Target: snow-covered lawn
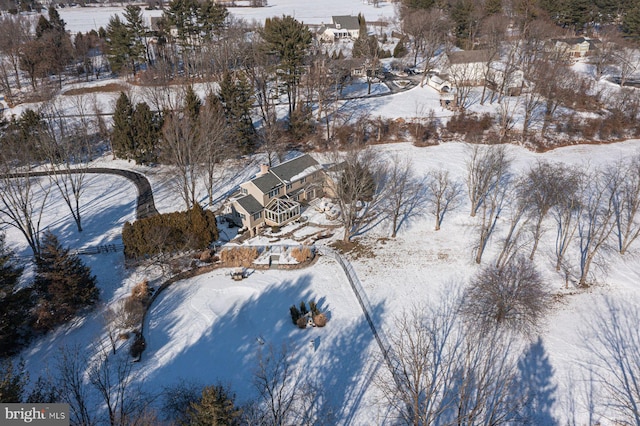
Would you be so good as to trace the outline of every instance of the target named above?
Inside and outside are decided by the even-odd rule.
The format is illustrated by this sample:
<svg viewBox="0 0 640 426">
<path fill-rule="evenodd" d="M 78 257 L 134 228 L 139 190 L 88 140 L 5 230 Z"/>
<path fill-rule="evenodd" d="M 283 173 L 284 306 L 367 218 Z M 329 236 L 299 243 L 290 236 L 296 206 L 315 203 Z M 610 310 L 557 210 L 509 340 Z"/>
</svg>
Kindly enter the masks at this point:
<svg viewBox="0 0 640 426">
<path fill-rule="evenodd" d="M 234 282 L 223 269 L 176 283 L 159 296 L 149 313 L 145 333 L 148 345 L 141 362 L 136 364 L 137 375 L 151 391 L 184 379 L 207 384 L 219 381 L 230 383 L 241 401 L 255 396 L 251 382 L 258 352 L 269 344 L 289 346 L 296 370 L 320 383 L 341 424 L 384 424 L 383 407 L 374 404 L 379 394 L 371 380 L 376 368 L 387 368 L 378 361 L 378 349 L 345 276 L 333 260 L 323 257 L 309 268 L 292 271 L 277 270 L 255 271 L 242 282 Z M 370 248 L 370 257 L 362 256 L 352 261 L 373 308 L 372 316 L 377 325 L 388 333 L 393 329 L 393 316 L 415 303 L 436 304 L 442 294 L 460 289 L 479 268 L 470 256 L 476 233 L 466 205 L 445 217 L 441 232 L 433 231 L 433 219 L 428 216 L 414 218 L 403 227 L 396 239 L 388 239 L 388 224 L 383 224 L 363 236 L 361 241 Z M 564 278 L 553 270 L 549 256 L 553 242 L 551 229 L 544 238 L 536 260 L 552 292 L 564 295 L 555 303 L 541 330 L 543 346 L 554 369 L 553 381 L 558 385 L 554 410 L 559 420 L 566 420 L 570 410 L 569 398 L 579 402 L 576 411 L 578 424 L 587 424 L 589 411 L 580 404 L 584 364 L 588 358 L 584 334 L 605 297 L 628 302 L 639 301 L 640 273 L 636 255 L 632 253 L 624 257 L 611 253 L 604 258 L 596 276 L 598 284 L 588 291 L 564 291 Z M 133 219 L 135 188 L 121 178 L 91 176 L 83 204 L 86 229 L 81 235 L 76 232 L 60 198 L 52 192 L 46 216 L 46 225 L 72 247 L 116 241 L 123 222 Z M 514 160 L 514 171 L 523 170 L 540 159 L 587 167 L 610 163 L 639 152 L 640 140 L 614 144 L 567 147 L 539 155 L 512 145 L 508 149 Z M 99 309 L 38 341 L 23 353 L 33 377 L 51 365 L 51 353 L 59 346 L 79 343 L 89 348 L 92 341 L 104 339 Z M 411 159 L 416 174 L 420 176 L 433 169 L 446 168 L 456 179 L 464 179 L 467 144 L 451 143 L 425 148 L 417 148 L 407 143 L 375 146 L 385 158 L 397 155 Z M 125 269 L 120 253 L 82 257 L 98 277 L 102 300 L 108 303 L 126 295 L 133 284 L 149 277 L 153 286 L 159 284 L 158 277 L 143 269 Z M 323 329 L 298 330 L 290 321 L 288 306 L 313 299 L 329 314 L 329 324 Z M 162 196 L 159 203 L 165 211 L 182 204 L 176 194 L 163 187 L 163 173 L 154 173 L 152 182 Z M 8 229 L 8 239 L 21 255 L 27 251 L 19 235 Z M 497 245 L 494 240 L 484 258 L 488 262 L 493 256 Z M 259 244 L 269 244 L 269 237 L 254 240 Z M 307 234 L 302 227 L 296 234 L 304 238 Z M 280 244 L 293 245 L 293 240 L 282 240 Z M 243 173 L 250 174 L 256 170 L 253 165 Z M 123 162 L 113 162 L 114 167 L 127 165 Z"/>
</svg>

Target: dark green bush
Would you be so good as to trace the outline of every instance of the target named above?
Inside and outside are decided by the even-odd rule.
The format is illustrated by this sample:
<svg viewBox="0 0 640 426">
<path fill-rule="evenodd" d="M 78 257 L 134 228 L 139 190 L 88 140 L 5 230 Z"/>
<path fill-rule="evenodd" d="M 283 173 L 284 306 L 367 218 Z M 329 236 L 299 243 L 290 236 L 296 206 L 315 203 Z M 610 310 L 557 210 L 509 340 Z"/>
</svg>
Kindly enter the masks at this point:
<svg viewBox="0 0 640 426">
<path fill-rule="evenodd" d="M 148 218 L 138 220 L 132 223 L 125 223 L 122 235 L 125 256 L 129 258 L 138 258 L 150 255 L 187 250 L 202 250 L 218 239 L 218 231 L 214 213 L 210 211 L 204 211 L 197 203 L 193 208 L 187 211 L 156 215 Z"/>
</svg>

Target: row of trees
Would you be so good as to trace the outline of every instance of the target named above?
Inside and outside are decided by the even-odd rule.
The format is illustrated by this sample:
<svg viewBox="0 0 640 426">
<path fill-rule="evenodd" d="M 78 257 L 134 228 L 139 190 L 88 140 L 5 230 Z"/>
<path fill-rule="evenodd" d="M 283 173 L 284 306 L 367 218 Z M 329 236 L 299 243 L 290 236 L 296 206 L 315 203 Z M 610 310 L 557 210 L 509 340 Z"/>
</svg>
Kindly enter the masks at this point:
<svg viewBox="0 0 640 426">
<path fill-rule="evenodd" d="M 424 179 L 414 175 L 410 162 L 394 158 L 386 163 L 370 150 L 354 150 L 334 155 L 334 164 L 341 164 L 338 169 L 328 172 L 330 187 L 334 188 L 336 202 L 341 212 L 339 220 L 344 227 L 344 242 L 387 220 L 391 227 L 391 237 L 395 236 L 401 225 L 413 217 L 429 213 L 435 218 L 435 229 L 439 230 L 447 214 L 462 205 L 465 184 L 471 216 L 476 220 L 477 238 L 472 250 L 475 263 L 482 262 L 488 247 L 492 244 L 493 262 L 499 270 L 522 255 L 533 261 L 545 234 L 555 235 L 553 246 L 554 268 L 566 278 L 567 284 L 574 276 L 579 286 L 588 286 L 592 279 L 592 268 L 605 252 L 616 251 L 624 256 L 640 236 L 640 158 L 636 156 L 616 163 L 590 169 L 540 161 L 521 173 L 512 171 L 512 160 L 505 146 L 473 145 L 469 149 L 466 165 L 467 174 L 464 183 L 451 177 L 447 171 L 439 170 L 430 171 Z"/>
</svg>

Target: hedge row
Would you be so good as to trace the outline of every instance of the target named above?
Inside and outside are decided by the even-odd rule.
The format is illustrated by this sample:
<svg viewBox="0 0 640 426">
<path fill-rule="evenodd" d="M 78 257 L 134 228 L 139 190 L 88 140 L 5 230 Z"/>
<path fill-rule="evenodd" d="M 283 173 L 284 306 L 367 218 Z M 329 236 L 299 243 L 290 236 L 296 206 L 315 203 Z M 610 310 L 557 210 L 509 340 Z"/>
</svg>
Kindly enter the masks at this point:
<svg viewBox="0 0 640 426">
<path fill-rule="evenodd" d="M 210 211 L 204 211 L 197 203 L 193 208 L 184 212 L 176 212 L 157 215 L 130 223 L 125 223 L 122 235 L 125 256 L 129 258 L 136 258 L 163 253 L 190 250 L 200 250 L 208 247 L 210 243 L 218 239 L 218 231 L 214 213 Z"/>
</svg>

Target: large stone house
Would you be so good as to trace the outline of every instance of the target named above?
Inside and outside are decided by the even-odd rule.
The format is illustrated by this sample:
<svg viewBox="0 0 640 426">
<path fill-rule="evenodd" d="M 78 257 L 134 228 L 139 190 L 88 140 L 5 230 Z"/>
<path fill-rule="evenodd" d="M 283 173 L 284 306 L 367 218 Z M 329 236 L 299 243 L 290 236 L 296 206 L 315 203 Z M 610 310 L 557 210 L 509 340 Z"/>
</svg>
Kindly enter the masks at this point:
<svg viewBox="0 0 640 426">
<path fill-rule="evenodd" d="M 265 226 L 282 226 L 301 217 L 301 202 L 308 202 L 323 195 L 324 169 L 311 155 L 305 154 L 272 167 L 262 165 L 259 173 L 252 179 L 241 184 L 239 190 L 231 196 L 224 212 L 227 218 L 239 226 L 246 228 L 253 235 L 261 228 Z"/>
</svg>

